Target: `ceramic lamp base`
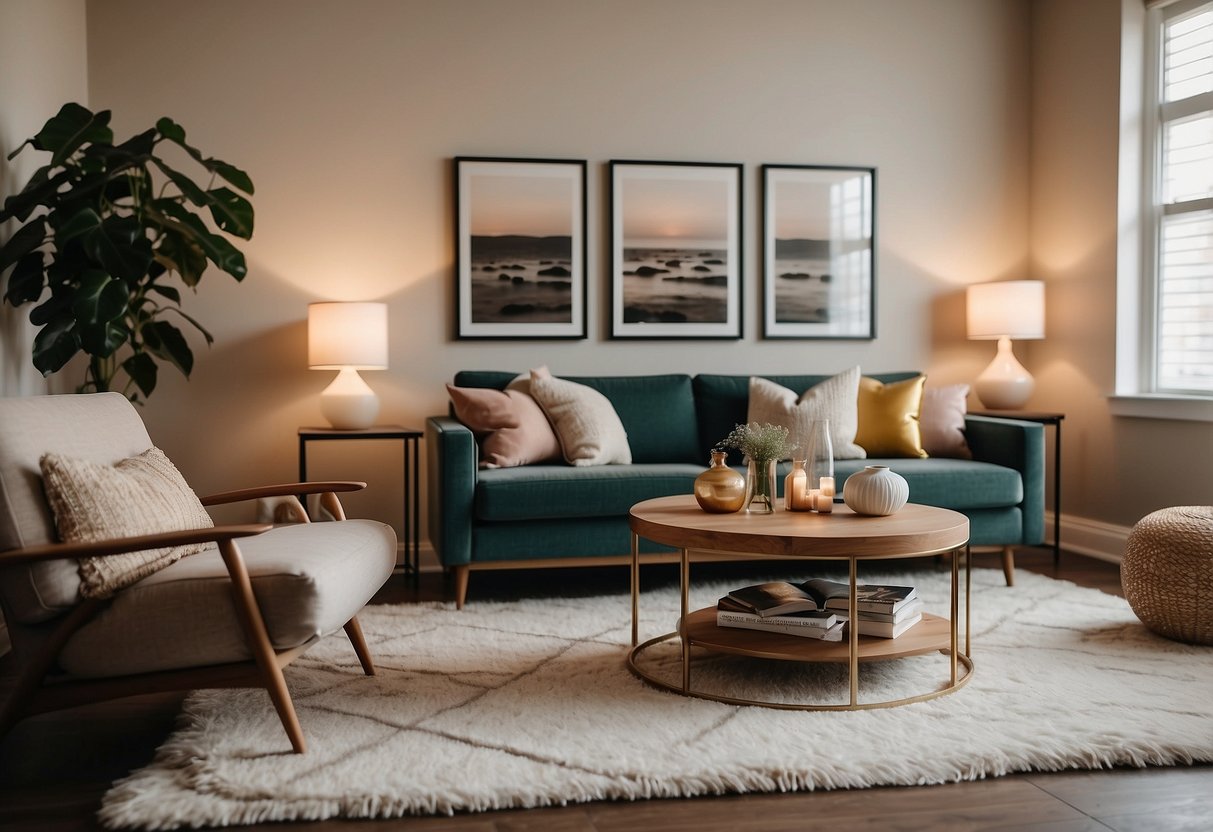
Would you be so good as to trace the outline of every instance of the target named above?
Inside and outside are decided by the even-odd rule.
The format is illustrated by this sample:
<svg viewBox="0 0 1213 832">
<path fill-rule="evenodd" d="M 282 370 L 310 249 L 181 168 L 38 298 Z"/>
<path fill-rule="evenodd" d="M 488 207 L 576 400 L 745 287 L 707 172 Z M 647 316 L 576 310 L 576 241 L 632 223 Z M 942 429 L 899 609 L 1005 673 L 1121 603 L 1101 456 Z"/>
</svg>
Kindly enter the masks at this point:
<svg viewBox="0 0 1213 832">
<path fill-rule="evenodd" d="M 993 361 L 976 379 L 974 389 L 983 406 L 990 409 L 1020 409 L 1026 404 L 1034 389 L 1034 379 L 1014 356 L 1010 339 L 1002 336 L 998 343 L 998 351 Z"/>
<path fill-rule="evenodd" d="M 338 375 L 321 396 L 320 401 L 322 414 L 329 422 L 333 428 L 344 430 L 363 429 L 373 426 L 379 411 L 379 401 L 372 389 L 363 381 L 355 369 L 346 367 L 340 370 Z"/>
</svg>

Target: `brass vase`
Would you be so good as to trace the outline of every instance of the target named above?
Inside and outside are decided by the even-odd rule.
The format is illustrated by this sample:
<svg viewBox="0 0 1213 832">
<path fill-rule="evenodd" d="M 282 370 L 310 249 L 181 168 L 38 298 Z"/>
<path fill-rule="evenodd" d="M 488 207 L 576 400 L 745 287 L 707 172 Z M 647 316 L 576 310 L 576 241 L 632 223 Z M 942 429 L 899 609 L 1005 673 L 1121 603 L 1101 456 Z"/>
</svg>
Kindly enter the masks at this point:
<svg viewBox="0 0 1213 832">
<path fill-rule="evenodd" d="M 696 478 L 694 485 L 694 494 L 698 503 L 703 510 L 710 513 L 729 513 L 738 511 L 744 506 L 746 495 L 746 480 L 741 474 L 728 467 L 726 463 L 727 451 L 713 450 L 711 454 L 710 467 Z"/>
</svg>

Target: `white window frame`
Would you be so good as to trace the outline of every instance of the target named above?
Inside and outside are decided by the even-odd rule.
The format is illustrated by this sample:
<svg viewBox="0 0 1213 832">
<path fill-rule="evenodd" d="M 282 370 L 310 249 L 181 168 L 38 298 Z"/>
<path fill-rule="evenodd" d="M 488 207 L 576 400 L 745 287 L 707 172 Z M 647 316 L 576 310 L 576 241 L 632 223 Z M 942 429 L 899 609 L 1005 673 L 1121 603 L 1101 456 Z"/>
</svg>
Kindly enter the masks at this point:
<svg viewBox="0 0 1213 832">
<path fill-rule="evenodd" d="M 1122 45 L 1120 191 L 1119 195 L 1121 236 L 1118 253 L 1116 394 L 1109 399 L 1112 414 L 1120 416 L 1205 421 L 1213 422 L 1213 395 L 1164 393 L 1156 392 L 1154 373 L 1156 364 L 1156 295 L 1159 236 L 1163 211 L 1158 194 L 1161 188 L 1161 53 L 1164 19 L 1208 4 L 1211 0 L 1180 0 L 1172 3 L 1157 3 L 1138 18 L 1125 14 Z"/>
</svg>

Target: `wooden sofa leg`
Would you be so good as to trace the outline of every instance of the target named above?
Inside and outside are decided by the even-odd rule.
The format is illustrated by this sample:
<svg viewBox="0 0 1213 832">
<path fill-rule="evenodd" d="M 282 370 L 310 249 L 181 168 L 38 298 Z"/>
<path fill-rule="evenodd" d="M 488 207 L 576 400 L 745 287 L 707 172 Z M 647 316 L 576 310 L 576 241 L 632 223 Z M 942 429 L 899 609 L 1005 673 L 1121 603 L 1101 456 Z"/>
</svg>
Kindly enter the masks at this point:
<svg viewBox="0 0 1213 832">
<path fill-rule="evenodd" d="M 454 566 L 453 571 L 455 583 L 455 600 L 457 609 L 463 609 L 466 599 L 470 569 L 467 564 Z"/>
<path fill-rule="evenodd" d="M 1002 564 L 1007 586 L 1014 586 L 1014 549 L 1010 546 L 1004 546 L 1002 552 Z"/>
<path fill-rule="evenodd" d="M 372 657 L 364 637 L 360 624 L 355 616 L 344 625 L 344 629 L 356 653 L 364 672 L 368 676 L 375 676 L 376 672 Z"/>
</svg>

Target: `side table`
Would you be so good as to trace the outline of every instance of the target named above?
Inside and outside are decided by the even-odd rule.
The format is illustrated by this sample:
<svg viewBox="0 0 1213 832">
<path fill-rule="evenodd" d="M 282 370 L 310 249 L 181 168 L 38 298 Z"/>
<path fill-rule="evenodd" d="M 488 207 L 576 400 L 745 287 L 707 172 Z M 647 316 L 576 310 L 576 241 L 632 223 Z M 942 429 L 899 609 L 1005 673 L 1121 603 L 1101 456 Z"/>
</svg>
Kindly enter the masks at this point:
<svg viewBox="0 0 1213 832">
<path fill-rule="evenodd" d="M 417 583 L 419 575 L 419 441 L 423 434 L 420 430 L 394 425 L 387 425 L 362 429 L 346 430 L 318 427 L 302 427 L 298 429 L 299 481 L 307 482 L 307 442 L 314 441 L 356 440 L 398 440 L 402 442 L 404 453 L 403 476 L 403 532 L 404 554 L 403 571 Z"/>
<path fill-rule="evenodd" d="M 1060 554 L 1060 505 L 1061 483 L 1061 422 L 1065 417 L 1065 413 L 1055 412 L 1007 410 L 979 410 L 969 412 L 973 415 L 1016 419 L 1038 423 L 1054 427 L 1053 494 L 1053 540 L 1052 547 L 1055 567 L 1059 562 Z"/>
</svg>

